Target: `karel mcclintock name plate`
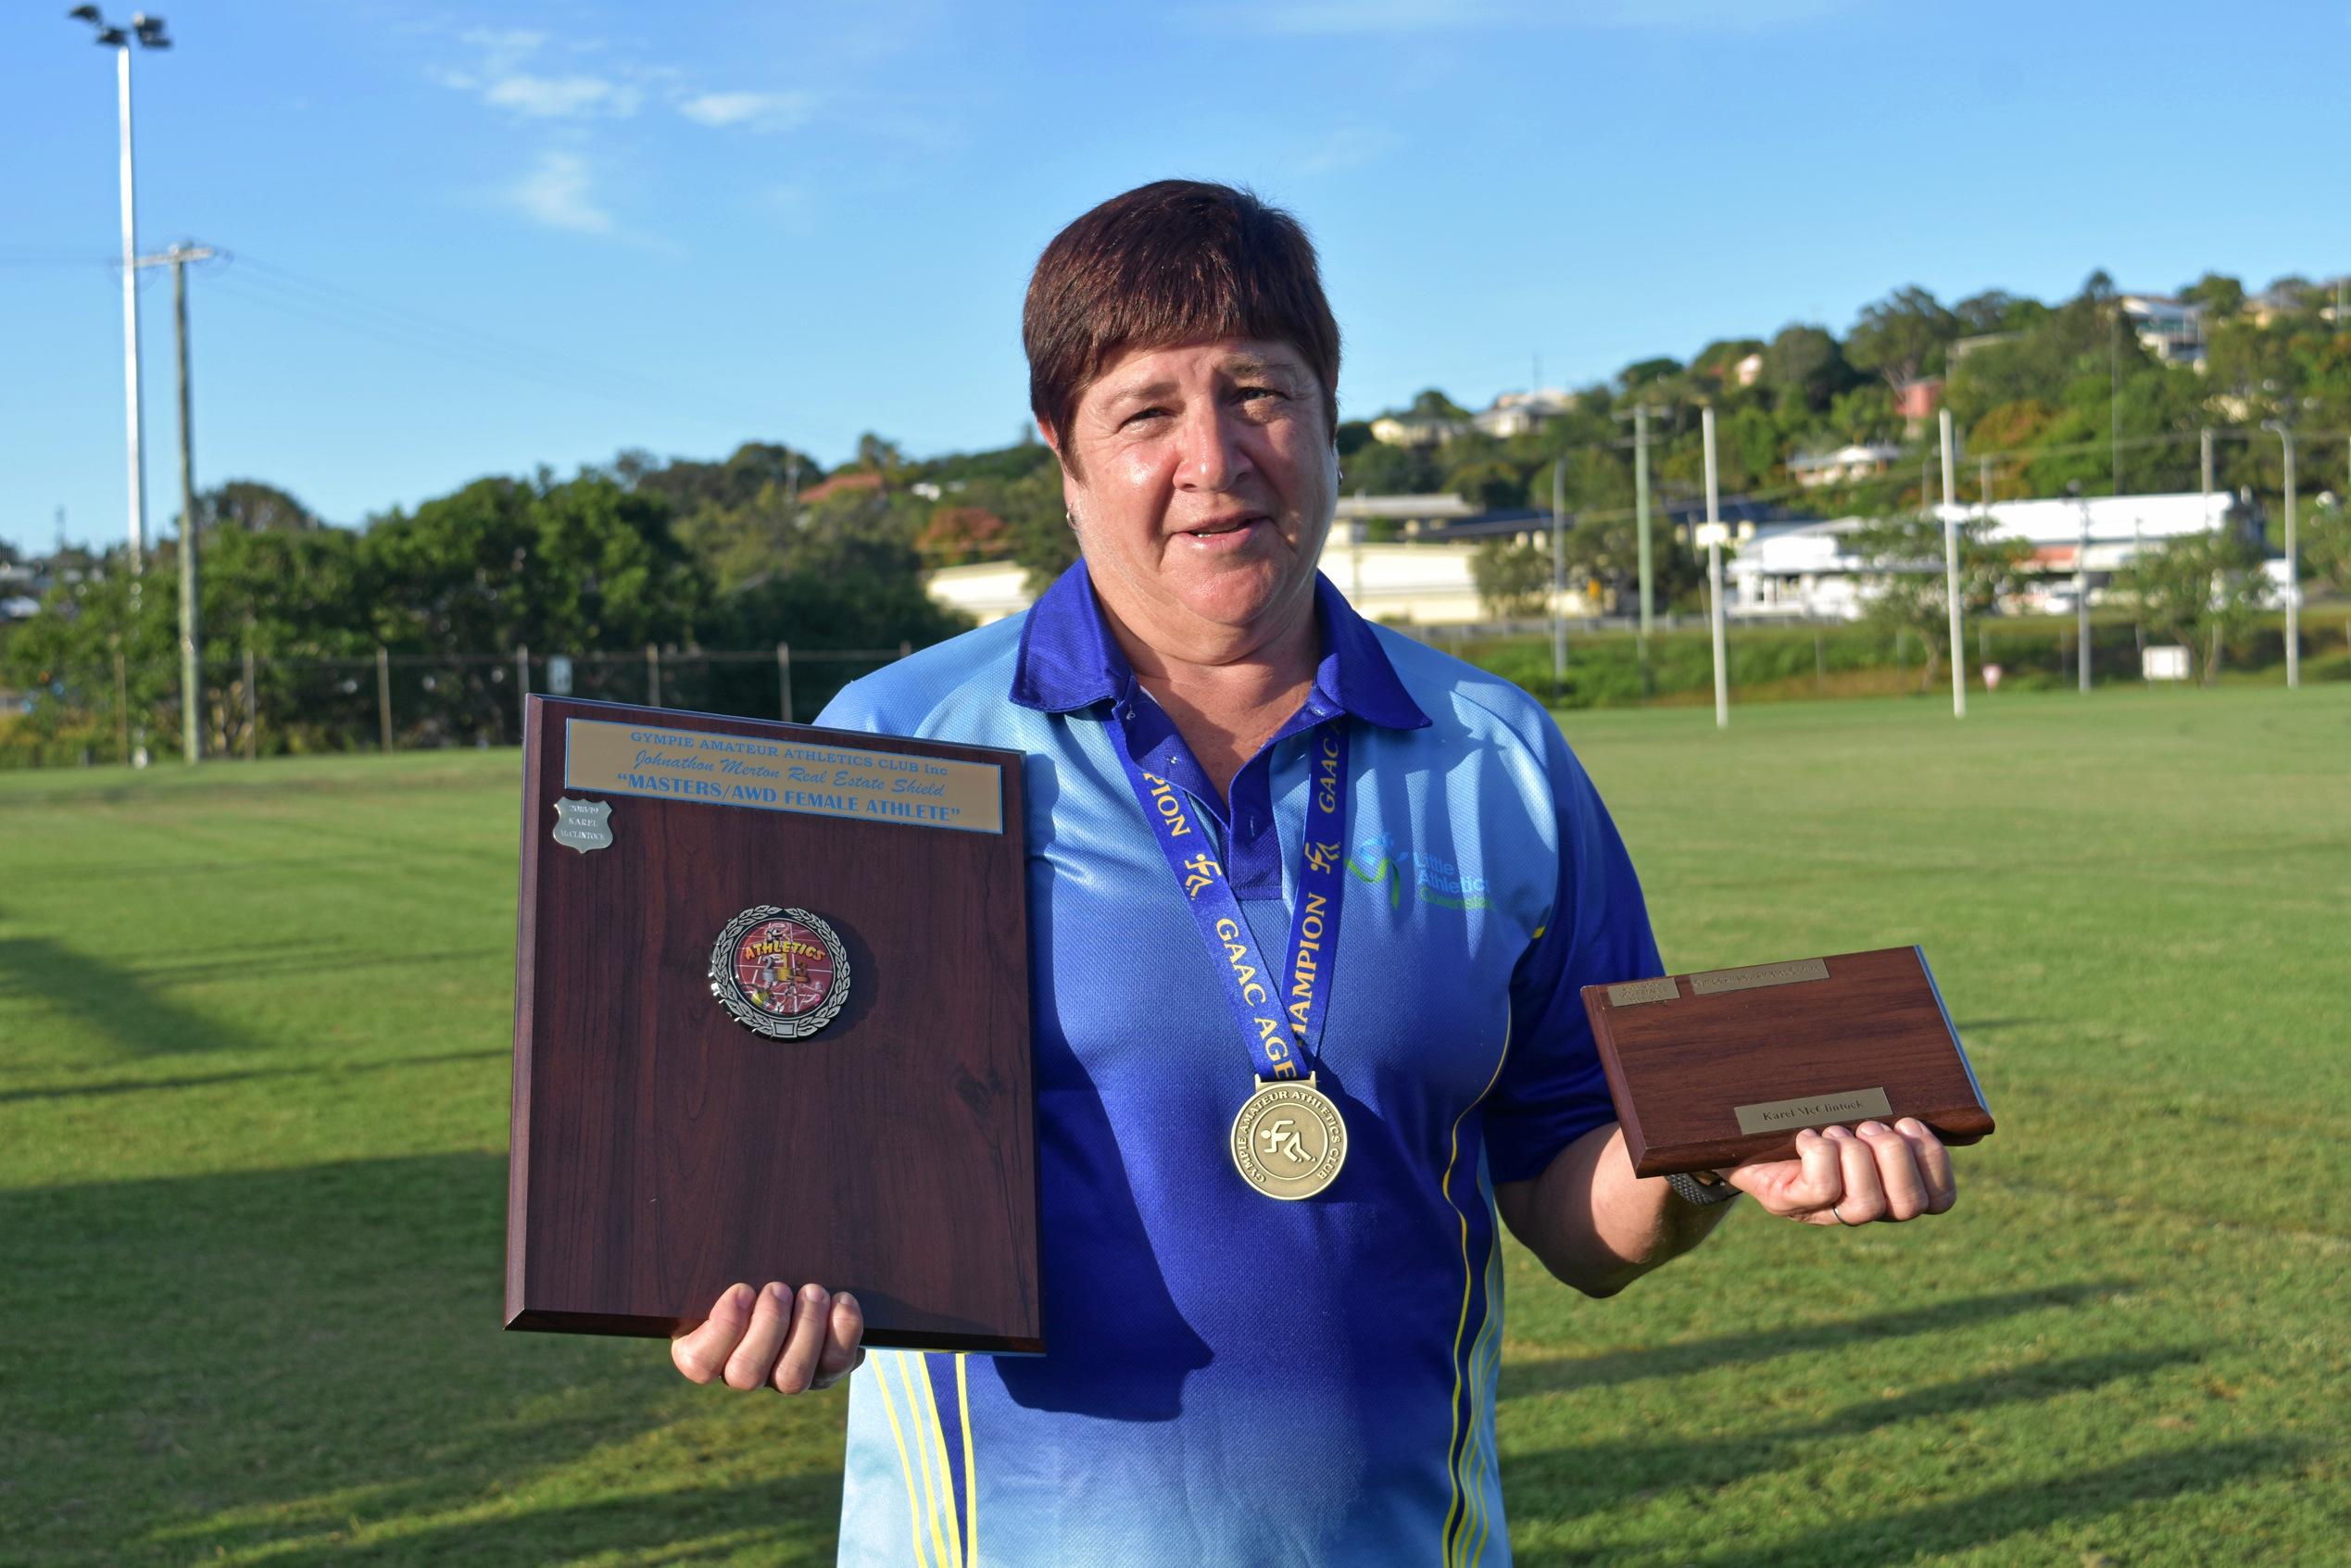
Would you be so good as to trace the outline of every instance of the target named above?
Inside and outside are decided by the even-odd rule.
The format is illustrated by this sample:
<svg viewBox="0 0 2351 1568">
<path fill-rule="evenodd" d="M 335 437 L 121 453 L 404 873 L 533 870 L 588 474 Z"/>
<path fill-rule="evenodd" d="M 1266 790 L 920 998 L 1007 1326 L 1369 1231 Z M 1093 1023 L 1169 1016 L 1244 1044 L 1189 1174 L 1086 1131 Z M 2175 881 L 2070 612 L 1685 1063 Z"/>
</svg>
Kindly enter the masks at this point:
<svg viewBox="0 0 2351 1568">
<path fill-rule="evenodd" d="M 858 1296 L 874 1346 L 1002 1352 L 1041 1352 L 1021 763 L 1018 753 L 692 713 L 532 696 L 526 723 L 506 1314 L 509 1328 L 660 1336 L 697 1323 L 731 1282 L 820 1283 Z"/>
<path fill-rule="evenodd" d="M 1729 1166 L 1744 1160 L 1792 1158 L 1799 1130 L 1915 1116 L 1949 1145 L 1971 1144 L 1993 1132 L 1994 1123 L 1920 948 L 1909 947 L 1583 987 L 1583 998 L 1634 1169 L 1642 1177 Z"/>
</svg>

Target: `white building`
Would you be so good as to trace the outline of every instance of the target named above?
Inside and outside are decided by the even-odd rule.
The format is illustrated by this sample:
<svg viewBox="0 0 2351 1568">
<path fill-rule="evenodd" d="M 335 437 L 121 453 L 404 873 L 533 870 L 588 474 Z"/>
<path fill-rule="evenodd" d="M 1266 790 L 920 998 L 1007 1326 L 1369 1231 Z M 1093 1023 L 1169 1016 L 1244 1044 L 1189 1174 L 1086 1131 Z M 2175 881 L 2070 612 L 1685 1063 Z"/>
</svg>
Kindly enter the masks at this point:
<svg viewBox="0 0 2351 1568">
<path fill-rule="evenodd" d="M 1802 487 L 1814 488 L 1852 482 L 1884 474 L 1903 454 L 1903 448 L 1892 445 L 1854 443 L 1826 452 L 1795 455 L 1787 461 L 1790 476 Z"/>
<path fill-rule="evenodd" d="M 1483 622 L 1488 617 L 1471 573 L 1477 544 L 1420 542 L 1366 543 L 1347 538 L 1347 529 L 1335 529 L 1319 566 L 1353 607 L 1366 618 L 1396 624 L 1451 625 Z M 985 625 L 1024 610 L 1031 604 L 1023 569 L 1011 561 L 943 568 L 925 574 L 925 586 L 934 598 Z M 1563 613 L 1580 618 L 1599 613 L 1577 591 L 1563 595 Z"/>
<path fill-rule="evenodd" d="M 1558 388 L 1543 388 L 1525 393 L 1505 393 L 1498 395 L 1490 408 L 1473 416 L 1472 423 L 1482 432 L 1498 439 L 1507 439 L 1540 429 L 1544 423 L 1570 412 L 1575 408 L 1575 395 Z"/>
<path fill-rule="evenodd" d="M 2132 294 L 2119 295 L 2117 303 L 2144 348 L 2166 364 L 2187 364 L 2200 368 L 2206 358 L 2202 307 L 2167 295 Z"/>
<path fill-rule="evenodd" d="M 1370 428 L 1374 439 L 1385 445 L 1412 448 L 1437 445 L 1465 433 L 1473 426 L 1465 421 L 1446 419 L 1387 415 L 1372 420 Z"/>
<path fill-rule="evenodd" d="M 1991 539 L 2022 541 L 2031 551 L 2024 571 L 2043 581 L 2020 596 L 2020 608 L 2044 609 L 2051 591 L 2069 597 L 2078 560 L 2092 579 L 2093 601 L 2102 580 L 2129 566 L 2139 550 L 2174 537 L 2243 524 L 2244 520 L 2231 494 L 2182 494 L 2000 501 L 1988 508 Z M 1871 570 L 1850 547 L 1850 535 L 1870 526 L 1872 520 L 1847 518 L 1759 531 L 1725 567 L 1735 590 L 1727 608 L 1732 615 L 1853 619 L 1861 614 L 1870 591 Z M 1952 508 L 1963 521 L 1987 515 L 1983 507 Z"/>
</svg>

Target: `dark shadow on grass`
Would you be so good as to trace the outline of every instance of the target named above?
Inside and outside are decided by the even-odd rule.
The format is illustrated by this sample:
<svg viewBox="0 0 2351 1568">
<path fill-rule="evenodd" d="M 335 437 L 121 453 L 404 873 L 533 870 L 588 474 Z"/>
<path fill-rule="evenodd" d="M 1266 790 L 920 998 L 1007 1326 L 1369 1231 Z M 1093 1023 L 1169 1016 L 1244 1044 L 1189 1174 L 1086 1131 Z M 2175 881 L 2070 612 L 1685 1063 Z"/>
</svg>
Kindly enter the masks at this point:
<svg viewBox="0 0 2351 1568">
<path fill-rule="evenodd" d="M 392 1059 L 284 1069 L 267 1069 L 155 1078 L 120 1079 L 31 1089 L 0 1091 L 0 1104 L 23 1101 L 103 1098 L 127 1094 L 206 1086 L 255 1080 L 328 1076 L 396 1071 L 413 1067 L 507 1058 L 512 1054 L 506 1047 L 446 1052 Z"/>
<path fill-rule="evenodd" d="M 1685 1341 L 1644 1349 L 1534 1361 L 1506 1361 L 1501 1374 L 1499 1396 L 1502 1399 L 1691 1374 L 1722 1366 L 1752 1364 L 1799 1352 L 1845 1348 L 1870 1341 L 1948 1332 L 2022 1313 L 2068 1306 L 2128 1287 L 2124 1282 L 2098 1282 L 1991 1294 L 1846 1320 Z"/>
<path fill-rule="evenodd" d="M 2023 1367 L 1999 1375 L 1950 1380 L 1889 1399 L 1857 1400 L 1814 1423 L 1727 1438 L 1586 1445 L 1503 1459 L 1503 1474 L 1515 1517 L 1550 1521 L 1600 1514 L 1637 1499 L 1690 1487 L 1714 1489 L 1802 1462 L 1808 1445 L 1866 1435 L 1913 1421 L 1953 1418 L 2014 1404 L 2033 1403 L 2085 1392 L 2200 1360 L 2200 1352 L 2189 1348 L 2168 1348 L 2087 1356 Z"/>
<path fill-rule="evenodd" d="M 126 1053 L 140 1056 L 218 1050 L 254 1043 L 247 1037 L 192 1010 L 172 1002 L 144 983 L 134 967 L 94 958 L 43 937 L 0 938 L 0 992 L 38 997 L 97 1031 Z M 127 913 L 119 934 L 126 951 L 166 939 L 155 932 L 152 912 L 135 921 Z"/>
<path fill-rule="evenodd" d="M 500 1503 L 598 1450 L 629 1445 L 720 1395 L 684 1386 L 659 1344 L 499 1332 L 507 1167 L 503 1154 L 473 1152 L 167 1179 L 90 1183 L 0 1193 L 0 1512 L 10 1521 L 0 1558 L 11 1562 L 179 1563 L 229 1554 L 319 1551 L 342 1522 L 439 1516 L 478 1508 L 490 1516 L 383 1547 L 370 1561 L 540 1562 L 539 1540 L 636 1543 L 739 1533 L 764 1543 L 786 1524 L 772 1556 L 829 1552 L 837 1513 L 840 1397 L 732 1407 L 727 1430 L 773 1461 L 773 1480 L 732 1472 L 734 1489 L 576 1505 L 559 1479 L 542 1514 L 509 1515 Z M 675 1483 L 688 1474 L 682 1461 L 647 1484 Z"/>
<path fill-rule="evenodd" d="M 2148 1455 L 2046 1481 L 2008 1486 L 1943 1502 L 1820 1526 L 1778 1547 L 1759 1549 L 1750 1544 L 1694 1561 L 1710 1568 L 1814 1568 L 1822 1563 L 1908 1562 L 1928 1555 L 1971 1551 L 2054 1525 L 2093 1519 L 2193 1493 L 2212 1491 L 2294 1465 L 2307 1454 L 2306 1447 L 2286 1440 L 2225 1443 Z M 1533 1568 L 1544 1560 L 1529 1556 L 1522 1560 Z"/>
</svg>

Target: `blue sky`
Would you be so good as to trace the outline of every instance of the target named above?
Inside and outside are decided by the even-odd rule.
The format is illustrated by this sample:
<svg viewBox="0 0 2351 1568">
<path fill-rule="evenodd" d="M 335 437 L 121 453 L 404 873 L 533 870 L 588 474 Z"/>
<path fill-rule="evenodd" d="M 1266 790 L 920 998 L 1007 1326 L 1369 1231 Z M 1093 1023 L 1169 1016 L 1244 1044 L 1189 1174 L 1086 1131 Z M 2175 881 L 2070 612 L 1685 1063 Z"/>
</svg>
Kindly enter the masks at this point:
<svg viewBox="0 0 2351 1568">
<path fill-rule="evenodd" d="M 142 249 L 195 238 L 234 257 L 193 273 L 197 484 L 264 477 L 345 523 L 496 473 L 604 461 L 623 446 L 715 458 L 747 438 L 786 439 L 835 462 L 870 428 L 921 454 L 1003 444 L 1026 414 L 1016 318 L 1027 267 L 1060 223 L 1107 194 L 1169 173 L 1242 181 L 1297 210 L 1317 238 L 1347 344 L 1341 403 L 1365 415 L 1434 383 L 1474 404 L 1529 381 L 1588 384 L 1632 359 L 1811 319 L 1842 329 L 1862 303 L 1910 281 L 1952 298 L 1993 285 L 2054 297 L 2102 265 L 2129 288 L 2172 288 L 2214 267 L 2247 280 L 2351 270 L 2351 170 L 2342 94 L 2351 5 L 1931 5 L 1830 0 L 1287 0 L 1044 6 L 903 0 L 816 6 L 544 0 L 446 6 L 409 0 L 163 1 L 177 47 L 135 59 Z M 0 18 L 0 539 L 45 546 L 62 506 L 69 538 L 116 542 L 125 531 L 113 60 L 55 0 Z M 167 533 L 178 493 L 168 278 L 144 283 L 151 536 Z"/>
</svg>

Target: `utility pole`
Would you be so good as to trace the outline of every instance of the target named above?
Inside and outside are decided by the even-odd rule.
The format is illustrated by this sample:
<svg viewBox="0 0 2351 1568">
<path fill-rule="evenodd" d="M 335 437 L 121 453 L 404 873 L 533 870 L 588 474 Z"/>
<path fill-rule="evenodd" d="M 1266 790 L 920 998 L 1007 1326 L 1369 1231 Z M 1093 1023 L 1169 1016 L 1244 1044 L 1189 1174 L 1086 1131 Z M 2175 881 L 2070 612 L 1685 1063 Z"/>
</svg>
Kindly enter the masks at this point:
<svg viewBox="0 0 2351 1568">
<path fill-rule="evenodd" d="M 2090 505 L 2078 482 L 2068 483 L 2080 509 L 2080 527 L 2075 580 L 2077 602 L 2077 664 L 2079 690 L 2086 696 L 2090 691 L 2092 681 L 2091 629 L 2087 563 L 2091 534 Z"/>
<path fill-rule="evenodd" d="M 197 585 L 198 526 L 193 481 L 191 393 L 187 310 L 184 274 L 186 262 L 209 258 L 214 253 L 207 248 L 179 244 L 159 258 L 172 269 L 177 362 L 177 386 L 180 429 L 180 474 L 182 501 L 179 548 L 181 677 L 183 757 L 192 765 L 201 758 L 199 608 Z"/>
<path fill-rule="evenodd" d="M 2214 432 L 2209 426 L 2200 429 L 2200 473 L 2201 494 L 2205 506 L 2205 513 L 2207 523 L 2209 519 L 2209 498 L 2214 486 Z"/>
<path fill-rule="evenodd" d="M 1567 458 L 1563 454 L 1553 463 L 1551 528 L 1552 559 L 1552 583 L 1551 608 L 1554 702 L 1564 698 L 1566 657 L 1564 615 L 1564 472 Z"/>
<path fill-rule="evenodd" d="M 1650 415 L 1664 411 L 1637 404 L 1631 415 L 1635 430 L 1635 470 L 1640 608 L 1638 648 L 1643 698 L 1653 696 L 1653 676 L 1651 660 L 1650 643 L 1653 619 L 1653 569 L 1648 460 Z"/>
<path fill-rule="evenodd" d="M 1980 506 L 1988 514 L 1993 500 L 1992 460 L 1989 457 L 1980 458 Z"/>
<path fill-rule="evenodd" d="M 1719 730 L 1729 726 L 1725 610 L 1722 596 L 1721 550 L 1725 531 L 1719 520 L 1715 408 L 1709 405 L 1702 408 L 1702 432 L 1704 447 L 1706 521 L 1704 532 L 1707 550 L 1710 619 L 1716 723 Z"/>
<path fill-rule="evenodd" d="M 1953 697 L 1955 718 L 1966 717 L 1965 657 L 1959 581 L 1954 427 L 1949 408 L 1939 409 L 1943 503 L 1943 528 L 1946 562 L 1946 589 Z"/>
<path fill-rule="evenodd" d="M 2263 426 L 2279 434 L 2282 442 L 2285 525 L 2284 552 L 2286 570 L 2285 594 L 2287 684 L 2290 688 L 2299 687 L 2299 651 L 2298 609 L 2299 590 L 2296 534 L 2296 483 L 2295 452 L 2293 432 L 2284 420 L 2269 420 Z"/>
<path fill-rule="evenodd" d="M 96 28 L 96 44 L 117 50 L 125 358 L 128 501 L 128 531 L 135 605 L 146 546 L 143 453 L 144 441 L 135 218 L 131 55 L 134 44 L 154 50 L 171 46 L 161 18 L 136 14 L 128 29 L 107 23 L 94 5 L 75 6 L 68 17 Z"/>
<path fill-rule="evenodd" d="M 2118 299 L 2113 306 L 2110 320 L 2110 434 L 2111 494 L 2118 496 L 2123 494 L 2119 441 L 2119 391 L 2118 347 L 2122 309 Z"/>
</svg>

